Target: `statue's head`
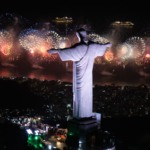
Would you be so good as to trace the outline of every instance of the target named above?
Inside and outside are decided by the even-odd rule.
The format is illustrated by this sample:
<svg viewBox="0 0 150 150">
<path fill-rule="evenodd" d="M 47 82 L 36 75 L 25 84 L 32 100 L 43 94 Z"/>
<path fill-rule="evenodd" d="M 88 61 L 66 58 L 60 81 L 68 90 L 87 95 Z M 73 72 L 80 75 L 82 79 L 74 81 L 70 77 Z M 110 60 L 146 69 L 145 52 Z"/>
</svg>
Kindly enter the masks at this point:
<svg viewBox="0 0 150 150">
<path fill-rule="evenodd" d="M 86 44 L 88 42 L 87 37 L 87 31 L 85 29 L 81 28 L 82 29 L 77 30 L 76 34 L 79 40 L 80 41 L 84 41 Z"/>
</svg>

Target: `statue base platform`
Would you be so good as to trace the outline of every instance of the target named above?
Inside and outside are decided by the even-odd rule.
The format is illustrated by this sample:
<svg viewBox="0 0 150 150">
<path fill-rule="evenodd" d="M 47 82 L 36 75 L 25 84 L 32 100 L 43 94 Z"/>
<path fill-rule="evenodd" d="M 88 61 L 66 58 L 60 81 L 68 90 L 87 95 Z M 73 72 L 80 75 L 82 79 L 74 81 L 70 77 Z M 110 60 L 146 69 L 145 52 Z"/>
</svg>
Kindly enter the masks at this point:
<svg viewBox="0 0 150 150">
<path fill-rule="evenodd" d="M 90 129 L 90 130 L 94 128 L 94 129 L 97 128 L 97 124 L 98 126 L 97 121 L 95 118 L 89 117 L 91 118 L 85 118 L 77 119 L 75 118 L 71 120 L 68 122 L 68 126 L 71 126 L 69 125 L 74 126 L 75 126 L 80 130 L 85 130 L 85 131 Z"/>
<path fill-rule="evenodd" d="M 96 132 L 97 132 L 98 128 L 98 125 L 96 119 L 91 117 L 92 118 L 85 118 L 77 119 L 75 118 L 69 121 L 68 124 L 68 131 L 67 140 L 66 142 L 68 146 L 72 147 L 83 148 L 83 149 L 86 148 L 89 142 L 89 137 Z"/>
</svg>

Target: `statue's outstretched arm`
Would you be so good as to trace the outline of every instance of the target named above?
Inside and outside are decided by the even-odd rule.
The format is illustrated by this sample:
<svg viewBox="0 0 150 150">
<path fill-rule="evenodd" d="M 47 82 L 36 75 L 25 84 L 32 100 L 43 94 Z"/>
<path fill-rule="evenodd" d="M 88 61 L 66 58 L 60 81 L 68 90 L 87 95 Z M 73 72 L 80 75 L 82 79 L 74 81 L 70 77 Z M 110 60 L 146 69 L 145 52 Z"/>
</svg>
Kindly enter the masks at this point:
<svg viewBox="0 0 150 150">
<path fill-rule="evenodd" d="M 48 53 L 53 54 L 59 53 L 60 50 L 58 49 L 51 49 L 47 51 Z"/>
<path fill-rule="evenodd" d="M 55 53 L 59 54 L 60 57 L 62 61 L 68 61 L 69 60 L 76 61 L 80 60 L 82 56 L 83 55 L 79 54 L 82 53 L 81 49 L 80 48 L 80 46 L 73 46 L 73 47 L 61 49 L 51 49 L 47 51 L 48 53 L 53 54 L 57 54 Z M 80 53 L 79 53 L 79 49 L 80 51 Z"/>
<path fill-rule="evenodd" d="M 111 43 L 107 43 L 105 44 L 98 44 L 95 48 L 96 53 L 94 54 L 97 56 L 103 56 L 104 54 L 108 49 L 109 48 L 113 45 Z"/>
<path fill-rule="evenodd" d="M 105 47 L 109 47 L 108 48 L 112 46 L 112 43 L 111 43 L 104 44 L 107 46 Z"/>
</svg>

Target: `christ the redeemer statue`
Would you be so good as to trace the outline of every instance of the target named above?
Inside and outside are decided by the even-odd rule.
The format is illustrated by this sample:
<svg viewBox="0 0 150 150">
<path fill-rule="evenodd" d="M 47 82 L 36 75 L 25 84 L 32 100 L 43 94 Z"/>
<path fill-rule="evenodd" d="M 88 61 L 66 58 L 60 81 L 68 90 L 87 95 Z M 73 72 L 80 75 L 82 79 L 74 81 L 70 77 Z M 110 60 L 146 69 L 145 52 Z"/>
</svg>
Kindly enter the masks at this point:
<svg viewBox="0 0 150 150">
<path fill-rule="evenodd" d="M 81 30 L 76 32 L 77 36 L 80 40 L 80 43 L 77 44 L 72 47 L 68 48 L 60 49 L 54 49 L 48 50 L 48 53 L 52 54 L 54 53 L 58 53 L 62 61 L 66 61 L 71 60 L 73 61 L 73 117 L 77 119 L 92 117 L 93 103 L 93 77 L 92 75 L 94 60 L 97 56 L 103 56 L 107 48 L 111 46 L 111 44 L 109 43 L 105 44 L 93 43 L 87 42 L 86 39 L 87 34 L 85 30 Z"/>
</svg>

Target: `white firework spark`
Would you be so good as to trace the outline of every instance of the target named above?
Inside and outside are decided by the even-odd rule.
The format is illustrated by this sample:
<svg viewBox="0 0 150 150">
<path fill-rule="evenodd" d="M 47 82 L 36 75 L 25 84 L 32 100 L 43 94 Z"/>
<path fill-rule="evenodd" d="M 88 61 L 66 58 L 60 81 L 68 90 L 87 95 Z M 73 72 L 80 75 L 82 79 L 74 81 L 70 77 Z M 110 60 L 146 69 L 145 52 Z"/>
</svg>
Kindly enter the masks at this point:
<svg viewBox="0 0 150 150">
<path fill-rule="evenodd" d="M 144 38 L 138 37 L 133 37 L 129 38 L 126 42 L 129 46 L 130 45 L 133 51 L 132 59 L 133 58 L 138 58 L 142 56 L 145 51 L 145 46 L 146 48 L 145 41 L 142 39 Z"/>
<path fill-rule="evenodd" d="M 88 34 L 88 39 L 91 41 L 103 44 L 110 42 L 105 38 L 100 36 L 100 35 L 92 33 L 93 34 Z"/>
<path fill-rule="evenodd" d="M 145 50 L 145 44 L 144 40 L 140 37 L 132 37 L 128 39 L 123 43 L 124 44 L 118 46 L 117 49 L 117 54 L 118 58 L 121 58 L 122 60 L 133 59 L 138 59 L 143 56 L 143 54 Z"/>
</svg>

